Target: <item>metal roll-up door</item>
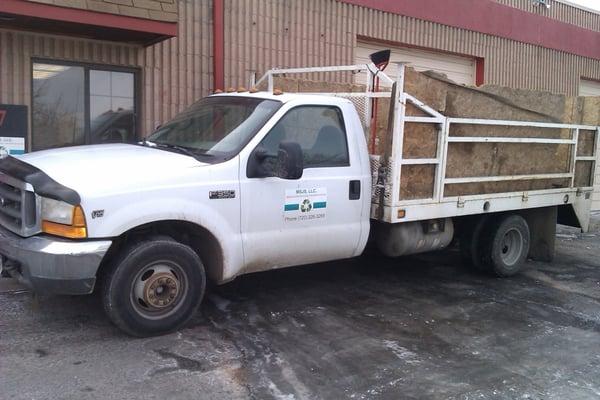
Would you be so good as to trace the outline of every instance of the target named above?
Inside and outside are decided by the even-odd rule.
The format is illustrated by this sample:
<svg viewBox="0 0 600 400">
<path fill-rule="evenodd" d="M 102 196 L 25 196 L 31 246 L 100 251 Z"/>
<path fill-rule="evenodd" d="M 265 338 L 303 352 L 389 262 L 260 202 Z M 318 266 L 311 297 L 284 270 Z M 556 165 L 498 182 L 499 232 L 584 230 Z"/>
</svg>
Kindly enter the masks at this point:
<svg viewBox="0 0 600 400">
<path fill-rule="evenodd" d="M 476 81 L 476 60 L 471 57 L 467 57 L 459 56 L 438 52 L 407 48 L 395 47 L 379 44 L 363 42 L 359 42 L 355 51 L 355 60 L 357 64 L 370 63 L 369 55 L 377 51 L 388 49 L 392 50 L 389 66 L 385 70 L 386 74 L 393 78 L 397 77 L 397 68 L 394 62 L 402 61 L 407 63 L 418 71 L 432 70 L 444 74 L 450 79 L 460 84 L 471 85 L 475 85 Z M 365 74 L 357 74 L 357 83 L 364 83 Z"/>
</svg>

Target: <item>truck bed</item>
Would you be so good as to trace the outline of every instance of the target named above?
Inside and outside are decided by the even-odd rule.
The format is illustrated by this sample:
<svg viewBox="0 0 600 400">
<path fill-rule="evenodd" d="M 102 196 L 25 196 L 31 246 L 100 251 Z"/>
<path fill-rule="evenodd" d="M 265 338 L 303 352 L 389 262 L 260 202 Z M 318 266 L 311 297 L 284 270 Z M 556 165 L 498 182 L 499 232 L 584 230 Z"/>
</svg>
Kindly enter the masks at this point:
<svg viewBox="0 0 600 400">
<path fill-rule="evenodd" d="M 578 159 L 575 166 L 574 182 L 571 176 L 572 151 L 575 129 L 526 126 L 473 124 L 468 122 L 458 123 L 459 119 L 478 119 L 548 123 L 553 124 L 598 125 L 600 121 L 592 119 L 591 110 L 600 108 L 600 100 L 595 98 L 575 98 L 543 92 L 520 90 L 491 86 L 475 88 L 458 85 L 434 73 L 419 73 L 407 67 L 405 77 L 405 90 L 426 103 L 446 117 L 455 119 L 449 127 L 445 160 L 446 166 L 444 196 L 461 196 L 507 192 L 567 188 L 573 184 L 577 187 L 591 187 L 595 162 L 589 159 Z M 438 124 L 411 122 L 405 124 L 402 160 L 437 159 L 440 128 Z M 433 197 L 436 169 L 434 164 L 403 164 L 400 200 L 426 199 Z M 579 129 L 577 137 L 577 157 L 594 157 L 594 131 Z M 504 180 L 498 181 L 468 180 L 475 177 L 521 176 L 532 175 L 535 179 Z M 408 122 L 411 117 L 427 117 L 426 113 L 411 103 L 407 103 L 405 115 Z M 380 117 L 379 143 L 386 143 L 387 125 L 387 114 Z M 525 142 L 509 141 L 497 142 L 495 138 L 527 138 L 540 140 Z M 475 141 L 475 137 L 488 138 L 487 141 Z M 386 151 L 379 146 L 379 153 Z"/>
</svg>

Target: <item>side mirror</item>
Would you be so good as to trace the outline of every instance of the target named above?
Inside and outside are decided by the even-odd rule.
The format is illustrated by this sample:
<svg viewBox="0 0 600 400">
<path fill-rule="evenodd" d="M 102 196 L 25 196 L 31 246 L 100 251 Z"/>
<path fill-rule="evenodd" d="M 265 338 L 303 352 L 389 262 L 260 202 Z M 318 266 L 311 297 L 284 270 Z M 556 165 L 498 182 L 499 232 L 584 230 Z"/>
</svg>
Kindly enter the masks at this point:
<svg viewBox="0 0 600 400">
<path fill-rule="evenodd" d="M 282 141 L 279 146 L 277 164 L 277 176 L 283 179 L 296 180 L 301 178 L 303 174 L 303 155 L 301 147 L 298 143 L 289 141 Z"/>
<path fill-rule="evenodd" d="M 247 170 L 247 174 L 248 178 L 263 178 L 273 176 L 273 172 L 269 172 L 265 167 L 264 162 L 268 158 L 268 154 L 267 150 L 263 147 L 258 147 L 252 152 L 248 161 Z"/>
</svg>

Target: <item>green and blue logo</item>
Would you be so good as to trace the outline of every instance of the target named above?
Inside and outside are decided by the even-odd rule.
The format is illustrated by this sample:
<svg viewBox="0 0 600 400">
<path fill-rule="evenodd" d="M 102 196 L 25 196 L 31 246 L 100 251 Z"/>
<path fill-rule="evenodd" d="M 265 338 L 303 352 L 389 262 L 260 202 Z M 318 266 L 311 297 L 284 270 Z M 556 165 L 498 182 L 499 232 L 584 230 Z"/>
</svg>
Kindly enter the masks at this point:
<svg viewBox="0 0 600 400">
<path fill-rule="evenodd" d="M 284 211 L 294 211 L 309 212 L 313 210 L 320 209 L 324 209 L 328 206 L 326 201 L 312 202 L 308 199 L 304 199 L 301 203 L 285 204 L 284 207 Z"/>
</svg>

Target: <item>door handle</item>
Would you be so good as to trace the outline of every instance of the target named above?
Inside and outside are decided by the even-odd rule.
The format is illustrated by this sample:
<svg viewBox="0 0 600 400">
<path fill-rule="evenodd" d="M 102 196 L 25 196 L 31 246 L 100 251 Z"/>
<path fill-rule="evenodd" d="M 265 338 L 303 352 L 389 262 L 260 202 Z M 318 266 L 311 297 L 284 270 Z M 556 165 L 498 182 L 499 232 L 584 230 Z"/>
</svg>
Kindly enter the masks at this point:
<svg viewBox="0 0 600 400">
<path fill-rule="evenodd" d="M 351 180 L 349 183 L 349 200 L 358 200 L 360 199 L 361 191 L 361 181 L 359 180 Z"/>
</svg>

